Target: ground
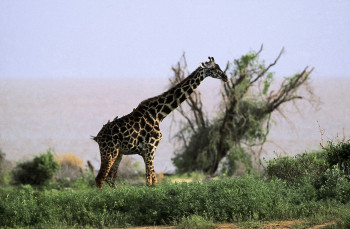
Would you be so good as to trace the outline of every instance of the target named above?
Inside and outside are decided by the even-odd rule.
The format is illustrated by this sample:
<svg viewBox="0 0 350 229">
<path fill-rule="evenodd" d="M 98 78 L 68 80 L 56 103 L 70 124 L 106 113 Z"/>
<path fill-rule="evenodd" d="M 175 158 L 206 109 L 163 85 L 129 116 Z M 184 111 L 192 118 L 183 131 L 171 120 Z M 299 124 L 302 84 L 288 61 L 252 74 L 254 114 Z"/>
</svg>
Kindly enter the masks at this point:
<svg viewBox="0 0 350 229">
<path fill-rule="evenodd" d="M 216 229 L 233 229 L 250 228 L 271 229 L 278 229 L 299 228 L 320 229 L 333 224 L 336 224 L 336 222 L 329 222 L 318 225 L 315 225 L 311 227 L 303 226 L 302 225 L 303 221 L 299 220 L 291 220 L 289 221 L 285 221 L 271 222 L 264 224 L 262 224 L 262 226 L 253 225 L 249 226 L 244 226 L 236 224 L 231 223 L 221 224 L 216 225 Z M 142 227 L 138 227 L 128 228 L 131 229 L 175 229 L 178 227 L 174 226 L 144 226 Z M 299 223 L 300 227 L 297 226 Z"/>
</svg>

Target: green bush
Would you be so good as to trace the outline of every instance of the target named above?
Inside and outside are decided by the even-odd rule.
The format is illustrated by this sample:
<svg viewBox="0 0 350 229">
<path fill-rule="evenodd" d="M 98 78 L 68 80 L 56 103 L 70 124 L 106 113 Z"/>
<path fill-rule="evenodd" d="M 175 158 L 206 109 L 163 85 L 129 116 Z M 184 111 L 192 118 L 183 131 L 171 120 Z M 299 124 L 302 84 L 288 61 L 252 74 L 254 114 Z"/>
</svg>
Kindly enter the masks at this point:
<svg viewBox="0 0 350 229">
<path fill-rule="evenodd" d="M 124 227 L 134 225 L 164 225 L 179 224 L 184 226 L 189 224 L 196 225 L 201 217 L 208 220 L 208 224 L 212 222 L 236 222 L 250 220 L 277 220 L 312 216 L 336 206 L 335 202 L 316 201 L 314 195 L 305 192 L 314 191 L 308 186 L 301 185 L 297 186 L 289 185 L 285 182 L 280 180 L 272 180 L 268 181 L 248 176 L 236 179 L 228 179 L 203 183 L 184 183 L 178 184 L 164 183 L 152 188 L 141 186 L 120 185 L 115 190 L 107 187 L 101 191 L 97 189 L 73 190 L 50 190 L 38 191 L 28 185 L 10 189 L 0 188 L 0 227 L 50 227 L 57 225 L 71 227 Z"/>
<path fill-rule="evenodd" d="M 232 147 L 230 151 L 226 157 L 226 160 L 223 161 L 222 166 L 221 172 L 228 175 L 229 176 L 240 176 L 246 174 L 250 174 L 253 170 L 252 157 L 252 153 L 248 152 L 242 147 L 238 145 L 233 147 Z"/>
<path fill-rule="evenodd" d="M 327 160 L 331 168 L 334 165 L 338 165 L 340 169 L 344 171 L 345 175 L 350 175 L 350 138 L 349 140 L 336 143 L 336 144 L 331 141 L 329 141 L 326 148 L 325 148 L 327 152 Z"/>
<path fill-rule="evenodd" d="M 288 156 L 284 157 L 279 157 L 271 160 L 267 162 L 266 174 L 270 177 L 276 177 L 285 180 L 289 182 L 293 182 L 297 180 L 306 175 L 312 176 L 317 180 L 327 169 L 331 169 L 335 164 L 344 172 L 343 175 L 350 176 L 350 140 L 335 143 L 329 141 L 326 147 L 321 151 L 310 153 L 305 153 L 297 155 L 293 157 Z"/>
<path fill-rule="evenodd" d="M 276 177 L 286 181 L 291 184 L 297 185 L 298 183 L 302 183 L 303 187 L 308 183 L 313 186 L 317 193 L 317 198 L 326 200 L 333 199 L 345 203 L 349 202 L 350 198 L 350 183 L 348 179 L 350 174 L 350 141 L 336 143 L 328 142 L 328 144 L 323 151 L 311 153 L 306 153 L 292 157 L 281 157 L 268 161 L 266 171 L 267 175 L 271 178 Z"/>
<path fill-rule="evenodd" d="M 87 172 L 79 177 L 69 186 L 75 189 L 84 189 L 94 187 L 96 187 L 95 180 L 95 176 L 91 173 Z"/>
<path fill-rule="evenodd" d="M 338 221 L 336 225 L 336 228 L 341 229 L 346 229 L 350 228 L 350 206 L 346 207 L 345 207 L 342 212 L 341 216 L 341 220 Z"/>
<path fill-rule="evenodd" d="M 290 183 L 300 180 L 302 177 L 307 176 L 313 177 L 315 182 L 318 178 L 318 177 L 326 171 L 329 166 L 326 157 L 326 151 L 317 151 L 319 152 L 308 153 L 304 153 L 293 157 L 289 156 L 275 158 L 267 162 L 267 166 L 266 171 L 267 175 L 271 178 L 276 177 L 286 181 Z"/>
<path fill-rule="evenodd" d="M 344 172 L 338 168 L 339 167 L 335 165 L 331 168 L 326 170 L 319 179 L 317 185 L 316 185 L 319 190 L 319 197 L 322 199 L 335 199 L 344 203 L 348 202 L 350 199 L 350 183 L 344 176 Z"/>
<path fill-rule="evenodd" d="M 58 170 L 59 166 L 58 162 L 54 160 L 53 154 L 49 150 L 47 153 L 37 156 L 31 161 L 19 163 L 16 167 L 13 172 L 13 180 L 15 184 L 23 184 L 38 185 L 42 185 L 53 178 L 53 177 Z"/>
</svg>

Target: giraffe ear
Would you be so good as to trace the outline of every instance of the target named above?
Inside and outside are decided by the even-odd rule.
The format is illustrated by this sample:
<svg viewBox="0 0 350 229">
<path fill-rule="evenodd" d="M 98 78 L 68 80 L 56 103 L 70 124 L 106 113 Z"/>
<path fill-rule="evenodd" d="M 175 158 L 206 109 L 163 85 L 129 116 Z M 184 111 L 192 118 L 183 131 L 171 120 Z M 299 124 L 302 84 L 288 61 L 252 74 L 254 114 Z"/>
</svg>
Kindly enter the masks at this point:
<svg viewBox="0 0 350 229">
<path fill-rule="evenodd" d="M 200 62 L 200 67 L 205 68 L 205 66 L 203 62 Z"/>
</svg>

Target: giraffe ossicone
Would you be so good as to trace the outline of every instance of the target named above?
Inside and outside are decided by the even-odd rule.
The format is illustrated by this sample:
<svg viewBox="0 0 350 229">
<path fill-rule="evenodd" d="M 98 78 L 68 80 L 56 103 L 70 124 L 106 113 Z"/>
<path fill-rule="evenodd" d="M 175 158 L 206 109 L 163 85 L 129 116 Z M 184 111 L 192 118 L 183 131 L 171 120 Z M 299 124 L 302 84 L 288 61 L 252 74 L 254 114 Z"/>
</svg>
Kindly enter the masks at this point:
<svg viewBox="0 0 350 229">
<path fill-rule="evenodd" d="M 186 78 L 176 85 L 160 95 L 143 101 L 130 113 L 120 118 L 116 117 L 113 121 L 108 121 L 102 128 L 94 139 L 99 145 L 101 160 L 101 166 L 95 180 L 97 187 L 101 189 L 105 181 L 113 186 L 117 173 L 118 167 L 123 155 L 137 154 L 143 157 L 146 169 L 146 182 L 148 186 L 155 185 L 157 181 L 156 175 L 154 169 L 154 161 L 155 151 L 162 137 L 159 125 L 164 118 L 186 100 L 205 78 L 209 76 L 215 78 L 220 79 L 227 83 L 228 79 L 226 75 L 215 62 L 213 57 L 208 57 L 209 61 L 204 63 L 201 62 L 200 66 Z"/>
</svg>

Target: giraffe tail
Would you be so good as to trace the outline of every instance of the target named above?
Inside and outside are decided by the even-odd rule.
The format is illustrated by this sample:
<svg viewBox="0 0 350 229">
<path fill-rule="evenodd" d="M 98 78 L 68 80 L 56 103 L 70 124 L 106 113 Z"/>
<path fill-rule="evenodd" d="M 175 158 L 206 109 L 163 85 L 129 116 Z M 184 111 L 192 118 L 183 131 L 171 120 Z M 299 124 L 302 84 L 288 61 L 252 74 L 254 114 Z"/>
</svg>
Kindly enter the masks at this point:
<svg viewBox="0 0 350 229">
<path fill-rule="evenodd" d="M 98 143 L 98 138 L 99 140 L 98 136 L 92 136 L 91 134 L 90 138 Z"/>
</svg>

